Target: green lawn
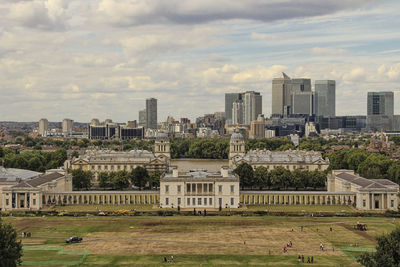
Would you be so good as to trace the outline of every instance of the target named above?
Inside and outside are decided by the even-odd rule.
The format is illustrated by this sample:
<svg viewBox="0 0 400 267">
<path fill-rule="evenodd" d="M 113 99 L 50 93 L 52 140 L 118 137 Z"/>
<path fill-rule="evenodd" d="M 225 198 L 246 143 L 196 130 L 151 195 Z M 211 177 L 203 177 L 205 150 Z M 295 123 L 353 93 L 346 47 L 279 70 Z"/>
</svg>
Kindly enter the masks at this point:
<svg viewBox="0 0 400 267">
<path fill-rule="evenodd" d="M 59 206 L 55 206 L 54 209 L 55 210 L 59 212 L 67 211 L 68 212 L 90 212 L 99 211 L 116 212 L 122 210 L 128 210 L 147 211 L 152 210 L 152 205 L 127 205 L 124 204 L 120 205 L 73 205 Z"/>
</svg>

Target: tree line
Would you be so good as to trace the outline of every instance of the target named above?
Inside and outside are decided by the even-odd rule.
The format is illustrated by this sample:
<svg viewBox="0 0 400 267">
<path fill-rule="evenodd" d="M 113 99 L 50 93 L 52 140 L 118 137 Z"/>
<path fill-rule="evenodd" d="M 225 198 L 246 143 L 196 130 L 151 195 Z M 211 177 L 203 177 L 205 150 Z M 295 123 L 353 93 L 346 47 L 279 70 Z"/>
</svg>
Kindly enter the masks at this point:
<svg viewBox="0 0 400 267">
<path fill-rule="evenodd" d="M 399 160 L 392 160 L 387 156 L 383 154 L 377 153 L 370 153 L 364 150 L 356 148 L 346 149 L 331 153 L 328 156 L 330 163 L 329 170 L 342 169 L 350 169 L 355 171 L 361 176 L 365 178 L 372 179 L 388 179 L 396 183 L 400 184 L 400 164 Z"/>
<path fill-rule="evenodd" d="M 44 152 L 36 150 L 30 151 L 26 151 L 19 154 L 16 154 L 9 150 L 0 148 L 0 162 L 7 168 L 11 168 L 26 169 L 39 172 L 43 172 L 48 169 L 58 168 L 64 165 L 64 163 L 67 159 L 67 153 L 65 149 L 59 149 L 53 152 Z"/>
<path fill-rule="evenodd" d="M 160 178 L 162 174 L 161 170 L 156 170 L 150 174 L 147 169 L 141 166 L 139 166 L 129 172 L 125 171 L 107 172 L 99 172 L 98 177 L 99 187 L 106 190 L 122 190 L 127 189 L 132 187 L 132 185 L 138 187 L 140 190 L 147 186 L 151 189 L 159 187 L 160 182 Z M 79 169 L 74 169 L 76 170 L 71 170 L 73 187 L 76 190 L 82 190 L 84 189 L 89 190 L 93 185 L 94 174 L 90 171 L 86 171 Z"/>
<path fill-rule="evenodd" d="M 326 177 L 327 174 L 318 170 L 312 171 L 297 169 L 293 171 L 290 171 L 282 167 L 277 167 L 270 171 L 265 167 L 261 166 L 254 169 L 247 163 L 242 163 L 235 168 L 234 173 L 238 175 L 240 179 L 240 185 L 242 189 L 246 188 L 270 189 L 283 189 L 294 188 L 297 190 L 300 188 L 313 188 L 315 189 L 325 187 Z"/>
</svg>

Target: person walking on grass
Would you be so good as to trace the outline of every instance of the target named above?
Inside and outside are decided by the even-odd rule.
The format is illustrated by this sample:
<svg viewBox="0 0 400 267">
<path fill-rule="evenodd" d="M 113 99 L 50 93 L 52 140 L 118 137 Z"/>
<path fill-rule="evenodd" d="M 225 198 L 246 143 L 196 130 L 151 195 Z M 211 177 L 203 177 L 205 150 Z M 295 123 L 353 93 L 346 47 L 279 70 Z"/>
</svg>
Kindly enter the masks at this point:
<svg viewBox="0 0 400 267">
<path fill-rule="evenodd" d="M 304 255 L 301 256 L 302 263 L 304 263 Z"/>
<path fill-rule="evenodd" d="M 298 255 L 298 260 L 299 264 L 301 261 L 301 257 L 302 256 Z"/>
<path fill-rule="evenodd" d="M 313 256 L 311 256 L 311 264 L 313 264 L 314 260 Z"/>
<path fill-rule="evenodd" d="M 307 258 L 307 263 L 310 263 L 310 257 Z"/>
</svg>

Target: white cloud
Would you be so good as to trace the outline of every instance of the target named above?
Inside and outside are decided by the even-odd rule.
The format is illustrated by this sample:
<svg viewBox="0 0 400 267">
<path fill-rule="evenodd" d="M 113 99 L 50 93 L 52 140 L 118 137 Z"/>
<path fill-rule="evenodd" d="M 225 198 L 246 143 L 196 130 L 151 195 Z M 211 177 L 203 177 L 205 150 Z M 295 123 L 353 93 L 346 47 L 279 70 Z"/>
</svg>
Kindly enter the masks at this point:
<svg viewBox="0 0 400 267">
<path fill-rule="evenodd" d="M 331 47 L 314 47 L 311 49 L 311 53 L 315 55 L 341 55 L 347 53 L 348 53 L 348 51 L 344 49 Z"/>
</svg>

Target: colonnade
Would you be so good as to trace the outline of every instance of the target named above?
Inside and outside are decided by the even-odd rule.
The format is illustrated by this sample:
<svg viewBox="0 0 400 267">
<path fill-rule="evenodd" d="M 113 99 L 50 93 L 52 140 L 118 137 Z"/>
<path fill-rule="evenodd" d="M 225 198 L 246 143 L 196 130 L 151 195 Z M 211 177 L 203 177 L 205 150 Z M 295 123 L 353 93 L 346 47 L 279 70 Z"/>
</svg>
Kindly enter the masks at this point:
<svg viewBox="0 0 400 267">
<path fill-rule="evenodd" d="M 271 204 L 282 205 L 350 205 L 356 202 L 356 193 L 338 193 L 316 192 L 300 192 L 270 191 L 259 192 L 255 191 L 242 191 L 240 194 L 240 202 L 244 204 L 257 205 Z"/>
</svg>

